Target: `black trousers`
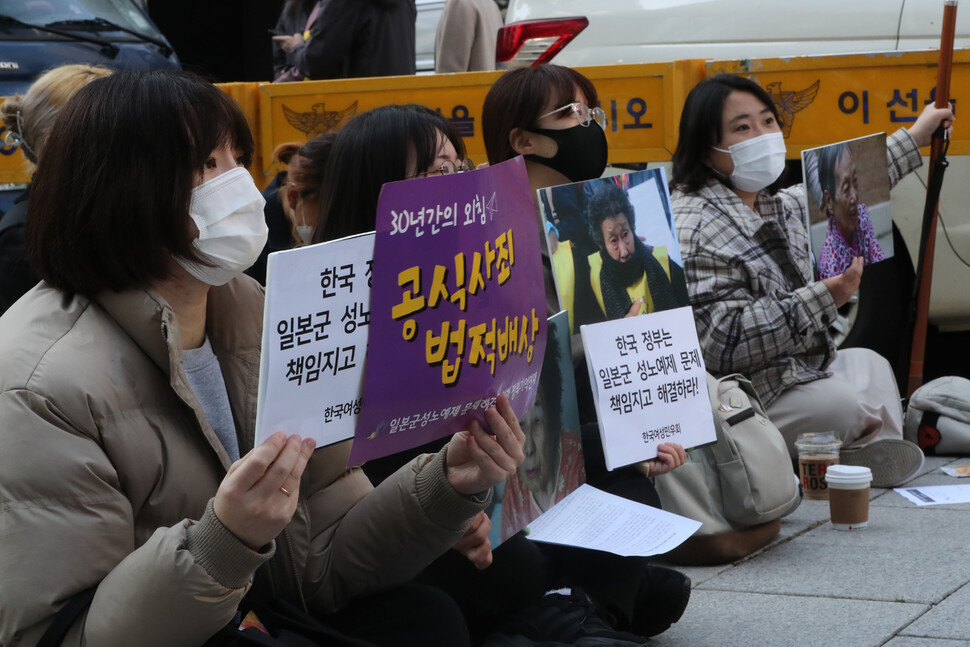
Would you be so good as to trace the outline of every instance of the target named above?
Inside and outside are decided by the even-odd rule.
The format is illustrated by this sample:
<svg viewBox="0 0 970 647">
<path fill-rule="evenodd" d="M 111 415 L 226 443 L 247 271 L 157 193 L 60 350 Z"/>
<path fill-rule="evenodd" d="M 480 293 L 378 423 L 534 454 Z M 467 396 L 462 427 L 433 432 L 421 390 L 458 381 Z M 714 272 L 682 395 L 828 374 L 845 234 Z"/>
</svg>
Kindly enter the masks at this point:
<svg viewBox="0 0 970 647">
<path fill-rule="evenodd" d="M 549 590 L 576 586 L 585 590 L 600 606 L 613 614 L 621 626 L 629 624 L 638 610 L 636 606 L 641 586 L 647 579 L 651 561 L 647 558 L 625 557 L 594 550 L 533 542 L 520 532 L 504 542 L 493 551 L 493 562 L 487 569 L 479 570 L 457 551 L 449 550 L 420 574 L 415 581 L 440 589 L 452 597 L 461 609 L 474 642 L 483 638 L 505 617 L 536 602 Z M 651 481 L 632 466 L 610 471 L 606 470 L 598 429 L 594 423 L 581 426 L 587 482 L 604 491 L 657 508 L 662 506 Z M 446 438 L 412 450 L 366 463 L 363 469 L 375 485 L 413 457 L 423 452 L 436 451 L 447 442 Z"/>
<path fill-rule="evenodd" d="M 469 647 L 471 643 L 462 613 L 452 598 L 440 589 L 416 583 L 410 583 L 386 592 L 368 596 L 355 601 L 337 613 L 320 618 L 322 622 L 352 637 L 378 647 L 417 647 L 442 646 Z"/>
</svg>

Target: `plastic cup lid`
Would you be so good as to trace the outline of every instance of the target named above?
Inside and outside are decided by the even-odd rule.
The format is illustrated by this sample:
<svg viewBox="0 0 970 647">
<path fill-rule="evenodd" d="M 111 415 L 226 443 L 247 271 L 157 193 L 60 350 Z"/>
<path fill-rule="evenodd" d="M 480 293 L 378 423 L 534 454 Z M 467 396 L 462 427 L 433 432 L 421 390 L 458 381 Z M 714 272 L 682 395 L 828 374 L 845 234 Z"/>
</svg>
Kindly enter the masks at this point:
<svg viewBox="0 0 970 647">
<path fill-rule="evenodd" d="M 829 483 L 850 484 L 867 483 L 872 481 L 872 473 L 869 467 L 836 464 L 827 468 L 824 478 Z"/>
<path fill-rule="evenodd" d="M 809 432 L 800 434 L 796 440 L 795 445 L 798 449 L 802 449 L 810 451 L 825 448 L 832 452 L 837 451 L 843 442 L 832 432 Z"/>
</svg>

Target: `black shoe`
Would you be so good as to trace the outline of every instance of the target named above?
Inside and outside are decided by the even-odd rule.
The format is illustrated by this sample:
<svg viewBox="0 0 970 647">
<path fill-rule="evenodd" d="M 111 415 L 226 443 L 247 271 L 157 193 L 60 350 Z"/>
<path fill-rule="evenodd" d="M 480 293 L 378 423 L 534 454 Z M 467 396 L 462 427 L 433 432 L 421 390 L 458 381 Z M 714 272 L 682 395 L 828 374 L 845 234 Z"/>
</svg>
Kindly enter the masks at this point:
<svg viewBox="0 0 970 647">
<path fill-rule="evenodd" d="M 541 600 L 506 619 L 484 642 L 484 647 L 517 647 L 529 645 L 571 645 L 583 647 L 641 647 L 646 644 L 646 639 L 638 635 L 615 629 L 597 607 L 581 589 L 573 587 L 570 594 L 551 593 L 544 596 Z"/>
<path fill-rule="evenodd" d="M 679 571 L 662 566 L 650 564 L 647 568 L 636 597 L 629 623 L 617 623 L 617 627 L 647 637 L 654 636 L 664 632 L 681 618 L 688 604 L 691 593 L 691 579 Z"/>
</svg>

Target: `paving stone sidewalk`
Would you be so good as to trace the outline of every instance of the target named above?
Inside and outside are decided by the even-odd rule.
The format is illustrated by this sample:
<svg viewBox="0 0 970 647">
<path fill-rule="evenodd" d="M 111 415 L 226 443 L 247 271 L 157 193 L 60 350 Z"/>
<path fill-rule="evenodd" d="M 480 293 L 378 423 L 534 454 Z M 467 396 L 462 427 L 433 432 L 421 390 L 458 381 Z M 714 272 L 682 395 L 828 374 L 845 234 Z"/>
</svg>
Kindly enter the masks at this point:
<svg viewBox="0 0 970 647">
<path fill-rule="evenodd" d="M 891 489 L 872 489 L 869 522 L 865 530 L 844 532 L 834 530 L 829 522 L 828 501 L 804 501 L 794 513 L 782 520 L 781 534 L 772 544 L 750 557 L 735 563 L 714 567 L 681 567 L 694 583 L 690 604 L 681 620 L 650 643 L 662 647 L 746 646 L 897 647 L 954 647 L 970 643 L 970 504 L 918 507 Z M 946 475 L 939 467 L 953 463 L 970 463 L 967 459 L 928 457 L 921 474 L 906 485 L 939 485 L 970 484 L 970 478 L 958 479 Z"/>
</svg>

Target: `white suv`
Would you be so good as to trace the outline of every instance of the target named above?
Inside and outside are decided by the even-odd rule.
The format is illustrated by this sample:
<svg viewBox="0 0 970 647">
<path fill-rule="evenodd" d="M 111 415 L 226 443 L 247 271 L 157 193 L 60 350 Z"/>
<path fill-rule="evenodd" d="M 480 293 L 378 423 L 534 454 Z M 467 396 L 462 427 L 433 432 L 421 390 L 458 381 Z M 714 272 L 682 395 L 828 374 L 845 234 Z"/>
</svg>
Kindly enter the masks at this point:
<svg viewBox="0 0 970 647">
<path fill-rule="evenodd" d="M 941 0 L 721 0 L 510 0 L 497 48 L 498 65 L 509 68 L 549 62 L 570 66 L 673 61 L 681 59 L 733 60 L 755 58 L 913 50 L 939 47 L 943 9 Z M 970 253 L 970 156 L 951 157 L 941 198 L 940 214 L 948 233 L 938 227 L 930 320 L 944 329 L 970 330 L 970 301 L 965 292 L 970 270 L 948 244 L 948 238 L 965 259 Z M 898 347 L 910 296 L 898 274 L 877 280 L 881 270 L 866 272 L 858 301 L 848 310 L 847 345 L 867 345 L 887 354 Z M 893 190 L 893 215 L 912 254 L 917 251 L 927 165 Z M 958 14 L 955 47 L 970 47 L 970 9 Z M 898 271 L 912 275 L 911 266 Z M 970 127 L 958 120 L 957 129 Z"/>
<path fill-rule="evenodd" d="M 497 60 L 509 68 L 552 60 L 559 65 L 576 66 L 669 61 L 696 58 L 722 60 L 789 56 L 913 50 L 939 47 L 943 2 L 936 0 L 784 0 L 773 2 L 757 0 L 571 0 L 510 0 L 505 18 L 506 26 L 500 33 Z M 956 48 L 970 46 L 970 13 L 958 13 Z"/>
</svg>

